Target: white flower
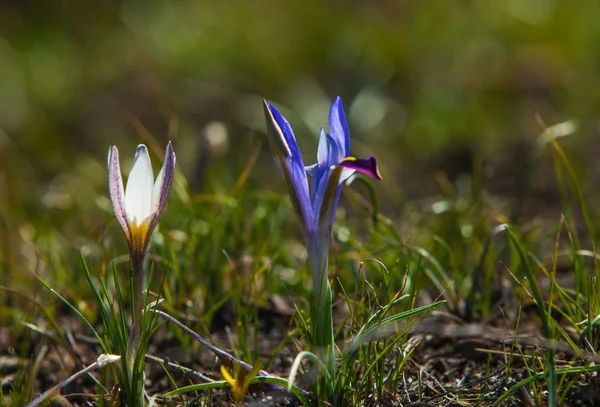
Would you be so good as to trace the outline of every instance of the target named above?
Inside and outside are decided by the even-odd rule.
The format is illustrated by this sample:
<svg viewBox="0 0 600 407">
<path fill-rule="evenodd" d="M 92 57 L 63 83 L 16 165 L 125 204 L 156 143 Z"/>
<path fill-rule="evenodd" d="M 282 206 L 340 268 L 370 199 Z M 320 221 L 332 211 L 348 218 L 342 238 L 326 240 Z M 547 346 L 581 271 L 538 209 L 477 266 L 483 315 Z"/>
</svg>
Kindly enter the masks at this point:
<svg viewBox="0 0 600 407">
<path fill-rule="evenodd" d="M 146 146 L 141 143 L 137 148 L 133 165 L 127 180 L 126 188 L 123 187 L 123 181 L 120 168 L 118 150 L 116 146 L 110 146 L 108 154 L 108 179 L 110 195 L 115 214 L 126 235 L 132 257 L 141 260 L 145 254 L 150 238 L 166 205 L 173 179 L 176 158 L 170 141 L 166 150 L 164 163 L 155 181 L 149 155 Z"/>
</svg>

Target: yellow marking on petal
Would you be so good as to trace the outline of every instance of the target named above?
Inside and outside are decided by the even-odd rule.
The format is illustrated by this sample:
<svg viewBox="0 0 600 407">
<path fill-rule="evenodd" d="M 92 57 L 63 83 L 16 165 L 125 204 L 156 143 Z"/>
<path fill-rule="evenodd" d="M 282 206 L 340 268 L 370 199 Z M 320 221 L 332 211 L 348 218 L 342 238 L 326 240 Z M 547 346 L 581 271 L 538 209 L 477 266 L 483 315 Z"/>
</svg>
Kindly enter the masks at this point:
<svg viewBox="0 0 600 407">
<path fill-rule="evenodd" d="M 357 158 L 352 156 L 348 156 L 350 157 L 346 157 L 340 162 L 352 162 L 357 160 Z"/>
<path fill-rule="evenodd" d="M 141 252 L 144 248 L 146 241 L 148 237 L 148 229 L 149 223 L 147 219 L 140 224 L 131 223 L 130 226 L 131 235 L 130 236 L 132 249 L 137 252 Z"/>
</svg>

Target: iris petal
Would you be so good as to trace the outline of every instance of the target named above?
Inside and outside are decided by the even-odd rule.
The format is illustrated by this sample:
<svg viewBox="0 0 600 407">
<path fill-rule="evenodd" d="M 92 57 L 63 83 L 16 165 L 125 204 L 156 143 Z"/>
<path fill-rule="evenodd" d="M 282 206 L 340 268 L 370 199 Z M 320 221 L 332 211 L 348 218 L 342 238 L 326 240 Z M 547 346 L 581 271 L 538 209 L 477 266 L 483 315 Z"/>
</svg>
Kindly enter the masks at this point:
<svg viewBox="0 0 600 407">
<path fill-rule="evenodd" d="M 128 178 L 125 193 L 125 206 L 129 222 L 139 226 L 142 223 L 151 215 L 152 211 L 154 178 L 150 159 L 145 145 L 139 145 L 134 160 L 133 166 Z"/>
<path fill-rule="evenodd" d="M 317 170 L 318 164 L 316 163 L 305 167 L 305 171 L 307 175 L 307 176 L 312 177 L 315 172 L 316 168 Z"/>
<path fill-rule="evenodd" d="M 318 217 L 317 226 L 316 242 L 314 243 L 317 247 L 316 259 L 318 259 L 313 266 L 313 277 L 317 294 L 321 289 L 321 281 L 327 278 L 327 270 L 325 267 L 330 241 L 332 227 L 339 198 L 342 186 L 340 183 L 340 178 L 345 168 L 337 166 L 328 172 L 328 180 L 322 180 L 322 186 L 319 196 L 319 206 L 314 208 Z"/>
<path fill-rule="evenodd" d="M 330 167 L 339 163 L 344 157 L 341 152 L 340 147 L 332 136 L 328 134 L 327 138 L 329 142 L 329 148 L 328 152 L 327 167 Z"/>
<path fill-rule="evenodd" d="M 337 96 L 330 109 L 329 116 L 329 120 L 330 134 L 334 141 L 338 150 L 336 159 L 336 163 L 338 163 L 348 155 L 350 151 L 350 136 L 346 117 L 344 111 L 341 99 Z"/>
<path fill-rule="evenodd" d="M 339 183 L 340 185 L 346 182 L 356 171 L 356 170 L 348 168 L 343 168 L 342 172 L 339 179 Z"/>
<path fill-rule="evenodd" d="M 324 131 L 323 127 L 321 127 L 320 136 L 318 145 L 317 158 L 317 163 L 322 167 L 327 164 L 329 148 L 328 143 L 327 137 Z"/>
<path fill-rule="evenodd" d="M 319 209 L 319 230 L 322 231 L 323 235 L 329 237 L 330 232 L 333 222 L 341 188 L 340 179 L 342 175 L 344 168 L 340 166 L 336 166 L 333 170 L 330 171 L 329 178 L 326 187 L 323 191 L 321 205 Z"/>
<path fill-rule="evenodd" d="M 271 148 L 274 153 L 283 157 L 296 156 L 301 158 L 293 132 L 289 123 L 270 102 L 264 101 L 264 110 L 267 121 L 269 140 Z"/>
<path fill-rule="evenodd" d="M 314 225 L 311 207 L 311 199 L 308 184 L 307 174 L 291 127 L 287 121 L 271 103 L 264 101 L 264 110 L 270 147 L 274 155 L 275 160 L 282 172 L 285 178 L 291 200 L 298 217 L 305 228 L 305 233 Z"/>
<path fill-rule="evenodd" d="M 347 157 L 338 164 L 343 167 L 355 170 L 371 177 L 372 178 L 380 180 L 383 179 L 379 171 L 377 162 L 376 158 L 372 156 L 366 159 L 359 159 L 352 157 Z"/>
</svg>

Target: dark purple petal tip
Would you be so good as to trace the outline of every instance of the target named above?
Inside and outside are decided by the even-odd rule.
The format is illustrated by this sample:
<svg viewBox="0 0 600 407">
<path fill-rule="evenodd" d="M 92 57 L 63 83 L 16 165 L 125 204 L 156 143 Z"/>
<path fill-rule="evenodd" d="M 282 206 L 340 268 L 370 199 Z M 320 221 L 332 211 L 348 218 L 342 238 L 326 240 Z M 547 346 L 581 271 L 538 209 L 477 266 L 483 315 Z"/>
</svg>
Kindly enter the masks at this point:
<svg viewBox="0 0 600 407">
<path fill-rule="evenodd" d="M 378 180 L 382 180 L 383 178 L 380 173 L 378 167 L 377 161 L 375 157 L 372 156 L 366 159 L 359 159 L 352 157 L 348 157 L 343 160 L 339 165 L 346 168 L 352 169 L 359 172 Z"/>
</svg>

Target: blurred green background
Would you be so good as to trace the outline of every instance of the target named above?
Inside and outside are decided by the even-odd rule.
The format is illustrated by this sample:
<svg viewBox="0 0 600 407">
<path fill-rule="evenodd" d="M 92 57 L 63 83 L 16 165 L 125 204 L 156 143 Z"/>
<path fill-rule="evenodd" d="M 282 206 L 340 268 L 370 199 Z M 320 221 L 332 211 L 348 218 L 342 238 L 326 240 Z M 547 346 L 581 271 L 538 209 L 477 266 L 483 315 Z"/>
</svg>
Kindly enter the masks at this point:
<svg viewBox="0 0 600 407">
<path fill-rule="evenodd" d="M 39 269 L 39 257 L 58 264 L 65 261 L 55 246 L 67 247 L 69 255 L 77 258 L 76 247 L 91 252 L 105 246 L 107 224 L 118 235 L 107 194 L 105 161 L 108 145 L 119 145 L 124 172 L 129 170 L 136 143 L 149 143 L 158 164 L 167 139 L 174 141 L 179 167 L 197 200 L 211 201 L 220 192 L 230 190 L 255 152 L 261 151 L 249 176 L 248 185 L 262 190 L 283 192 L 265 144 L 261 97 L 273 101 L 293 125 L 307 163 L 314 159 L 319 126 L 326 125 L 329 105 L 337 94 L 342 97 L 349 120 L 354 156 L 377 155 L 385 180 L 377 186 L 383 211 L 393 219 L 405 215 L 405 202 L 439 194 L 439 173 L 455 184 L 475 170 L 491 194 L 510 197 L 534 196 L 530 209 L 557 201 L 551 159 L 543 159 L 531 170 L 535 141 L 541 131 L 533 113 L 538 112 L 548 125 L 575 119 L 580 126 L 574 135 L 563 142 L 588 192 L 598 185 L 597 107 L 600 101 L 600 4 L 597 0 L 413 1 L 319 1 L 314 0 L 198 1 L 41 1 L 5 0 L 0 3 L 0 202 L 4 270 L 14 263 L 33 272 Z M 184 210 L 174 202 L 171 211 Z"/>
</svg>

